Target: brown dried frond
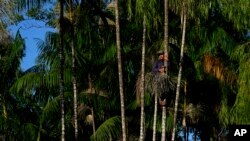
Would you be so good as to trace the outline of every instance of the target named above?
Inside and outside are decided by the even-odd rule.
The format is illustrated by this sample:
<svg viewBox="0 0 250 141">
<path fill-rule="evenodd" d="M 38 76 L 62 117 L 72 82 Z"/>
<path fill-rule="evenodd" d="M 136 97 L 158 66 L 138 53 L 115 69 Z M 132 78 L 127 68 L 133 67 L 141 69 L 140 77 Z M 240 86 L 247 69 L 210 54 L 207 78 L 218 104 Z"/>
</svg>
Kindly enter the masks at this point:
<svg viewBox="0 0 250 141">
<path fill-rule="evenodd" d="M 223 75 L 222 71 L 224 68 L 223 64 L 222 64 L 221 60 L 220 60 L 209 54 L 205 54 L 203 60 L 204 68 L 205 72 L 206 72 L 213 75 L 218 79 L 220 80 L 224 80 L 224 75 Z"/>
<path fill-rule="evenodd" d="M 82 118 L 85 118 L 85 116 L 88 110 L 89 113 L 91 110 L 92 109 L 88 106 L 84 104 L 80 104 L 79 106 L 78 104 L 77 110 L 78 116 Z"/>
<path fill-rule="evenodd" d="M 174 90 L 176 87 L 177 82 L 177 78 L 172 76 L 171 77 L 167 75 L 160 75 L 152 73 L 147 73 L 145 77 L 145 86 L 146 90 L 148 90 L 152 95 L 156 94 L 160 94 L 167 91 L 167 92 L 171 90 Z"/>
<path fill-rule="evenodd" d="M 171 76 L 172 77 L 165 75 L 161 75 L 155 74 L 151 72 L 147 73 L 146 72 L 145 79 L 145 91 L 147 91 L 153 95 L 157 94 L 159 97 L 161 93 L 168 92 L 171 90 L 175 90 L 177 82 L 177 77 Z M 140 105 L 141 96 L 141 92 L 142 93 L 140 88 L 141 84 L 141 73 L 139 73 L 137 77 L 135 92 L 136 94 L 136 100 L 138 105 Z"/>
<path fill-rule="evenodd" d="M 205 72 L 212 75 L 219 80 L 222 81 L 230 83 L 232 83 L 236 81 L 236 76 L 234 72 L 230 70 L 226 67 L 221 59 L 217 58 L 214 56 L 210 54 L 205 54 L 203 57 L 203 67 Z"/>
</svg>

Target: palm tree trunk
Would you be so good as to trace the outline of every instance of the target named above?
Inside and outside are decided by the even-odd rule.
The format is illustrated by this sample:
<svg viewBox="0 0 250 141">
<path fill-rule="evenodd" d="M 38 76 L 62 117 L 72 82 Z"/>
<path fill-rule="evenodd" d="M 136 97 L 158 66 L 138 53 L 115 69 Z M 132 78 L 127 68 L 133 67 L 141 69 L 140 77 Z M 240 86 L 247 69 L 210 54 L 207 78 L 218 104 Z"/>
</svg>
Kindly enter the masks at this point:
<svg viewBox="0 0 250 141">
<path fill-rule="evenodd" d="M 169 38 L 168 33 L 169 35 L 168 31 L 169 33 L 168 28 L 168 21 L 169 23 L 168 14 L 168 8 L 169 10 L 168 6 L 169 8 L 168 4 L 169 6 L 168 2 L 169 4 L 168 0 L 164 0 L 164 53 L 169 53 L 168 45 L 169 43 Z M 167 66 L 167 62 L 165 59 L 164 64 L 166 66 Z M 166 69 L 166 75 L 167 73 L 167 67 Z"/>
<path fill-rule="evenodd" d="M 93 118 L 92 125 L 94 137 L 95 140 L 96 134 L 95 124 L 94 115 L 94 111 L 92 106 L 91 111 L 91 113 Z"/>
<path fill-rule="evenodd" d="M 183 116 L 182 125 L 184 136 L 184 141 L 186 141 L 187 135 L 186 137 L 187 133 L 186 135 L 187 131 L 186 120 L 186 102 L 187 88 L 187 83 L 185 80 L 184 89 L 184 96 L 183 111 Z"/>
<path fill-rule="evenodd" d="M 154 102 L 155 101 L 154 107 L 154 111 L 153 126 L 153 136 L 152 141 L 156 141 L 156 127 L 157 119 L 157 115 L 158 107 L 157 109 L 158 101 L 158 94 L 156 93 L 154 94 L 155 96 Z"/>
<path fill-rule="evenodd" d="M 118 10 L 119 6 L 118 5 L 119 1 L 117 0 L 115 0 L 115 13 L 116 29 L 116 37 L 117 51 L 118 65 L 118 69 L 119 85 L 120 97 L 121 109 L 121 113 L 122 127 L 122 131 L 123 141 L 126 141 L 126 124 L 125 113 L 124 100 L 123 83 L 122 65 L 121 51 L 120 38 L 120 33 L 119 16 L 119 8 Z"/>
<path fill-rule="evenodd" d="M 71 45 L 72 61 L 72 77 L 73 91 L 74 107 L 73 105 L 74 109 L 74 121 L 75 137 L 75 141 L 79 140 L 78 139 L 78 128 L 77 107 L 77 90 L 76 73 L 75 58 L 75 54 L 74 37 L 74 31 L 73 14 L 73 4 L 72 0 L 70 0 L 70 18 L 72 26 L 71 33 L 72 40 L 71 41 Z"/>
<path fill-rule="evenodd" d="M 164 54 L 168 54 L 168 0 L 164 0 Z M 163 106 L 162 113 L 162 132 L 161 141 L 165 141 L 166 139 L 166 106 Z M 165 58 L 164 62 L 164 66 L 166 66 L 165 71 L 166 76 L 168 76 L 168 72 L 167 61 Z M 166 101 L 165 98 L 164 100 Z"/>
<path fill-rule="evenodd" d="M 61 125 L 62 123 L 61 128 L 61 141 L 64 141 L 65 139 L 65 120 L 64 116 L 65 118 L 64 111 L 65 113 L 64 108 L 64 54 L 63 56 L 64 48 L 64 44 L 63 39 L 64 35 L 62 21 L 63 23 L 63 17 L 64 17 L 63 13 L 64 0 L 60 0 L 60 18 L 59 16 L 60 24 L 60 46 L 59 50 L 60 64 L 60 77 L 59 75 L 60 81 L 60 88 L 61 104 Z"/>
<path fill-rule="evenodd" d="M 141 73 L 141 84 L 140 88 L 141 90 L 141 114 L 140 131 L 140 139 L 138 140 L 143 141 L 145 136 L 144 134 L 145 132 L 145 128 L 144 125 L 145 121 L 144 104 L 144 91 L 145 75 L 145 56 L 146 40 L 146 17 L 144 14 L 143 23 L 143 31 L 142 52 L 142 56 Z"/>
<path fill-rule="evenodd" d="M 166 106 L 163 106 L 162 109 L 162 132 L 161 141 L 165 141 L 166 139 Z"/>
<path fill-rule="evenodd" d="M 182 32 L 182 37 L 181 48 L 180 57 L 179 68 L 178 77 L 177 86 L 175 102 L 174 115 L 174 117 L 173 128 L 171 141 L 174 141 L 175 139 L 176 125 L 177 115 L 178 105 L 180 90 L 180 86 L 182 74 L 182 67 L 184 52 L 185 41 L 186 27 L 186 19 L 187 13 L 186 4 L 184 0 L 182 7 L 183 9 L 183 16 L 182 14 L 183 19 Z"/>
<path fill-rule="evenodd" d="M 73 46 L 75 45 L 72 45 L 72 69 L 73 73 L 72 78 L 73 87 L 74 107 L 74 120 L 75 136 L 75 140 L 77 141 L 78 139 L 78 125 L 77 110 L 77 88 L 76 75 L 75 60 L 75 48 Z"/>
</svg>

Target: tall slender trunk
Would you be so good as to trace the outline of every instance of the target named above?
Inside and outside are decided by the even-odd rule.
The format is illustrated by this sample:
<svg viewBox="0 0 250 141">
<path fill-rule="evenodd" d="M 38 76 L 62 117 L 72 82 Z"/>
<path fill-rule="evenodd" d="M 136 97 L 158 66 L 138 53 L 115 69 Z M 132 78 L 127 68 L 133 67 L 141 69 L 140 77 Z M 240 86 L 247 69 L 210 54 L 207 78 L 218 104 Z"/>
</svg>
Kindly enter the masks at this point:
<svg viewBox="0 0 250 141">
<path fill-rule="evenodd" d="M 184 97 L 183 110 L 183 114 L 182 125 L 184 136 L 184 141 L 186 141 L 187 137 L 187 133 L 186 135 L 187 131 L 186 118 L 186 104 L 187 106 L 186 102 L 187 88 L 187 81 L 185 81 L 184 86 Z"/>
<path fill-rule="evenodd" d="M 166 106 L 163 106 L 162 109 L 162 132 L 161 141 L 165 141 L 166 139 Z"/>
<path fill-rule="evenodd" d="M 93 118 L 92 125 L 94 137 L 95 140 L 96 134 L 95 122 L 94 117 L 94 111 L 92 106 L 91 110 L 92 118 Z"/>
<path fill-rule="evenodd" d="M 168 54 L 168 0 L 164 0 L 164 54 Z M 164 107 L 163 105 L 162 112 L 162 130 L 161 141 L 165 141 L 166 139 L 166 103 Z M 168 72 L 167 61 L 165 58 L 164 62 L 164 66 L 166 66 L 165 71 L 165 75 L 168 76 Z M 165 100 L 166 102 L 166 99 Z"/>
<path fill-rule="evenodd" d="M 181 48 L 180 57 L 179 68 L 178 77 L 177 86 L 175 102 L 174 113 L 174 118 L 173 127 L 172 136 L 171 140 L 174 141 L 175 139 L 176 125 L 177 115 L 178 105 L 180 90 L 180 86 L 182 74 L 182 68 L 184 52 L 185 41 L 186 27 L 187 10 L 185 1 L 184 1 L 182 6 L 183 10 L 183 16 L 182 14 L 183 19 L 182 32 L 182 37 Z"/>
<path fill-rule="evenodd" d="M 70 18 L 72 27 L 71 32 L 71 37 L 72 37 L 70 45 L 71 47 L 72 63 L 72 77 L 73 91 L 74 107 L 73 105 L 74 109 L 74 121 L 75 137 L 75 141 L 79 140 L 78 139 L 78 128 L 77 107 L 77 88 L 76 73 L 75 58 L 75 54 L 74 37 L 74 31 L 73 14 L 73 4 L 72 0 L 69 1 L 70 7 Z"/>
<path fill-rule="evenodd" d="M 65 120 L 64 116 L 65 118 L 64 111 L 65 113 L 64 108 L 64 44 L 63 39 L 64 35 L 62 21 L 63 23 L 64 14 L 63 16 L 64 10 L 63 12 L 64 8 L 64 0 L 60 0 L 60 18 L 59 16 L 60 24 L 60 30 L 59 28 L 60 36 L 60 45 L 59 49 L 60 65 L 60 76 L 59 74 L 60 82 L 60 88 L 61 104 L 61 127 L 62 125 L 61 130 L 61 141 L 64 141 L 65 139 Z"/>
<path fill-rule="evenodd" d="M 141 73 L 141 84 L 140 88 L 141 90 L 141 114 L 140 131 L 140 139 L 138 140 L 143 141 L 145 136 L 145 134 L 144 136 L 145 130 L 145 126 L 144 128 L 145 123 L 145 119 L 144 104 L 144 91 L 145 75 L 145 56 L 146 40 L 146 17 L 144 14 L 143 21 L 143 30 L 142 47 L 142 56 Z"/>
<path fill-rule="evenodd" d="M 168 45 L 169 43 L 169 38 L 168 34 L 169 34 L 168 28 L 169 24 L 168 26 L 169 21 L 168 14 L 169 5 L 168 2 L 169 4 L 168 0 L 164 0 L 164 53 L 169 53 Z M 164 63 L 165 67 L 167 65 L 167 61 L 165 59 Z M 166 70 L 166 75 L 167 73 L 167 68 Z"/>
<path fill-rule="evenodd" d="M 156 141 L 156 127 L 157 119 L 157 115 L 158 107 L 157 109 L 158 101 L 158 95 L 156 92 L 154 95 L 155 99 L 154 100 L 155 102 L 154 107 L 154 111 L 153 126 L 153 136 L 152 141 Z"/>
<path fill-rule="evenodd" d="M 116 29 L 116 39 L 117 51 L 118 65 L 118 69 L 119 85 L 120 96 L 121 112 L 122 128 L 122 137 L 123 141 L 126 141 L 126 121 L 125 114 L 124 99 L 123 82 L 122 65 L 121 51 L 120 38 L 120 33 L 119 16 L 119 8 L 118 10 L 119 6 L 118 5 L 119 1 L 117 0 L 115 0 L 115 13 Z"/>
</svg>

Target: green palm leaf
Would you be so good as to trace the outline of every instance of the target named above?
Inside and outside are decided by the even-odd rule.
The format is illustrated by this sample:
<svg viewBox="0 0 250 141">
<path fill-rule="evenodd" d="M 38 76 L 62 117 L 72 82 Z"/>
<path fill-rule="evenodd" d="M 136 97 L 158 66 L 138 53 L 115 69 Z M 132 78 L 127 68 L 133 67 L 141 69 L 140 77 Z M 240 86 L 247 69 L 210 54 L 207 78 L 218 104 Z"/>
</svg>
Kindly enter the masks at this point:
<svg viewBox="0 0 250 141">
<path fill-rule="evenodd" d="M 91 136 L 91 140 L 96 141 L 109 141 L 111 139 L 115 139 L 119 137 L 121 133 L 121 120 L 119 116 L 115 116 L 115 117 L 110 118 L 100 125 L 98 129 L 97 129 L 95 134 Z"/>
</svg>

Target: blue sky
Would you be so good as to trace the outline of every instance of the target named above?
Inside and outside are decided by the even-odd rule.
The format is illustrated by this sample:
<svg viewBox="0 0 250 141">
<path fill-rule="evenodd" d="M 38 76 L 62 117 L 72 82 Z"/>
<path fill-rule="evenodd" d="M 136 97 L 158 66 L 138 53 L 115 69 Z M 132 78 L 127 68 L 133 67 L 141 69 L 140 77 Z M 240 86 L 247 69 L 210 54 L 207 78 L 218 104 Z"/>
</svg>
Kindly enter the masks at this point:
<svg viewBox="0 0 250 141">
<path fill-rule="evenodd" d="M 25 19 L 19 23 L 18 24 L 9 26 L 8 28 L 12 36 L 15 37 L 16 34 L 19 29 L 20 32 L 22 37 L 25 41 L 26 48 L 25 52 L 25 56 L 22 60 L 21 65 L 21 69 L 24 71 L 31 67 L 35 65 L 36 57 L 37 57 L 39 52 L 38 53 L 37 43 L 39 40 L 43 40 L 44 42 L 46 32 L 54 32 L 56 31 L 54 28 L 47 26 L 45 22 L 43 21 L 33 19 L 28 17 L 26 14 L 27 11 L 23 10 L 25 11 L 21 11 L 21 12 Z M 42 8 L 43 9 L 50 9 L 54 6 L 56 1 L 55 0 L 51 0 L 51 1 L 46 3 Z"/>
<path fill-rule="evenodd" d="M 24 71 L 31 67 L 35 65 L 35 61 L 38 54 L 37 41 L 40 40 L 44 40 L 46 32 L 51 31 L 55 31 L 55 29 L 47 26 L 46 27 L 45 22 L 32 19 L 28 20 L 25 20 L 16 25 L 9 26 L 9 30 L 12 36 L 14 37 L 19 28 L 22 38 L 26 39 L 25 40 L 26 49 L 25 52 L 25 57 L 22 59 L 21 68 Z"/>
</svg>

